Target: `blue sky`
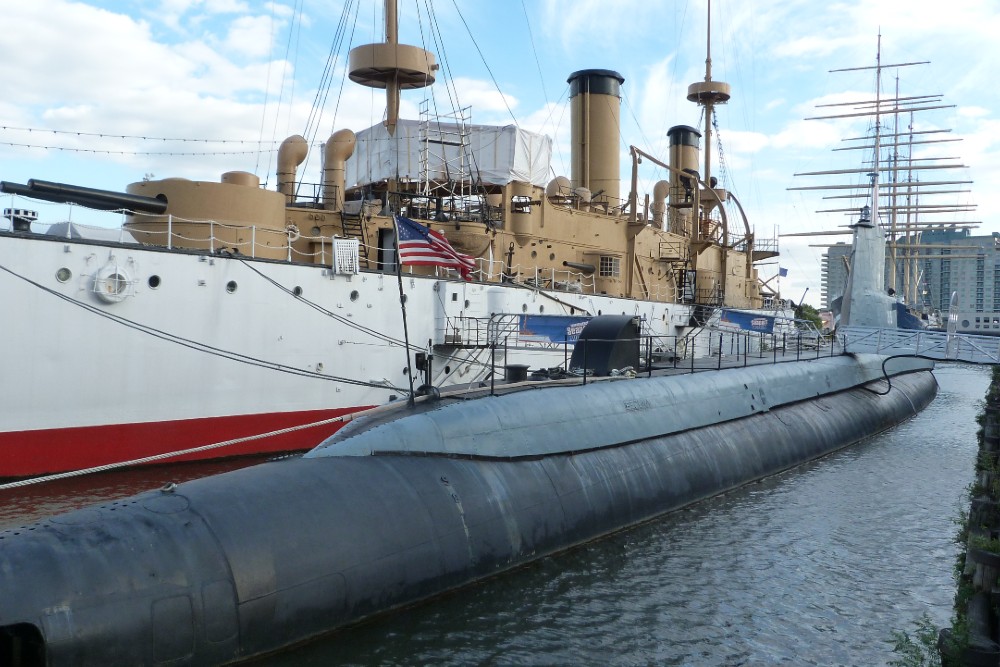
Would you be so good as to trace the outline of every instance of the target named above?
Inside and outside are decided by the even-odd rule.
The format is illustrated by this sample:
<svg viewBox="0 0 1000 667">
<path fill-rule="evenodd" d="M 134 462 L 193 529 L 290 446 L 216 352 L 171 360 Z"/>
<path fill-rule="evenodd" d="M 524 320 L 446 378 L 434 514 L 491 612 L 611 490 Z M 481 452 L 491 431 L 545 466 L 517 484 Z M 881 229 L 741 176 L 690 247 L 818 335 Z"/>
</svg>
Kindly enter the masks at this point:
<svg viewBox="0 0 1000 667">
<path fill-rule="evenodd" d="M 148 174 L 211 180 L 234 168 L 254 172 L 274 187 L 272 147 L 288 135 L 305 132 L 331 46 L 342 35 L 327 102 L 314 125 L 318 142 L 342 126 L 360 130 L 383 119 L 382 93 L 342 82 L 347 48 L 382 39 L 382 2 L 348 2 L 348 28 L 339 32 L 345 2 L 310 0 L 265 3 L 248 0 L 30 0 L 0 0 L 6 29 L 0 30 L 0 91 L 0 179 L 17 182 L 38 178 L 118 190 Z M 985 223 L 975 234 L 1000 231 L 1000 130 L 998 88 L 990 75 L 1000 59 L 1000 4 L 989 0 L 953 0 L 945 5 L 927 0 L 782 0 L 714 0 L 713 5 L 713 78 L 730 83 L 734 98 L 717 113 L 726 167 L 722 182 L 739 196 L 758 235 L 835 229 L 847 221 L 844 215 L 813 213 L 833 206 L 817 193 L 788 192 L 788 187 L 836 181 L 793 178 L 795 172 L 857 167 L 857 152 L 829 152 L 845 137 L 865 134 L 865 120 L 803 121 L 819 114 L 815 104 L 871 98 L 874 85 L 871 72 L 831 74 L 830 69 L 874 64 L 878 33 L 882 33 L 883 64 L 929 60 L 932 64 L 898 70 L 902 95 L 941 94 L 952 108 L 917 117 L 918 128 L 950 128 L 959 142 L 923 147 L 921 156 L 955 156 L 969 168 L 949 174 L 949 180 L 975 180 L 972 191 L 950 199 L 978 205 L 978 211 L 950 218 Z M 687 85 L 704 77 L 706 0 L 400 0 L 400 41 L 433 50 L 443 67 L 433 93 L 439 109 L 452 106 L 444 79 L 451 80 L 460 106 L 471 106 L 473 123 L 517 124 L 555 137 L 554 173 L 569 176 L 566 75 L 582 68 L 611 68 L 624 75 L 622 118 L 623 169 L 629 143 L 666 158 L 666 129 L 677 124 L 699 125 L 699 108 L 685 100 Z M 818 305 L 821 249 L 807 246 L 846 238 L 782 239 L 783 293 L 797 301 L 808 286 L 807 301 Z M 416 117 L 423 91 L 403 93 L 402 116 Z M 42 219 L 66 218 L 65 210 L 37 205 Z M 430 38 L 434 31 L 446 36 L 443 49 Z M 663 174 L 643 173 L 650 184 Z"/>
</svg>

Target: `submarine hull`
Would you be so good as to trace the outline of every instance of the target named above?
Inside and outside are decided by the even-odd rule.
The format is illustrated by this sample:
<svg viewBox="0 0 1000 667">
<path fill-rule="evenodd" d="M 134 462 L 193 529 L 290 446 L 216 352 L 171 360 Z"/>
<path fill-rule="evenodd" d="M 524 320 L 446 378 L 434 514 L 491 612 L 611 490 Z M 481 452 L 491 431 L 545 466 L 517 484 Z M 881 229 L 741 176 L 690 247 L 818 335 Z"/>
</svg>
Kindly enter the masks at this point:
<svg viewBox="0 0 1000 667">
<path fill-rule="evenodd" d="M 632 443 L 568 454 L 514 459 L 399 454 L 325 457 L 279 461 L 192 482 L 60 516 L 0 534 L 0 663 L 17 665 L 220 664 L 268 653 L 403 605 L 410 604 L 627 527 L 845 447 L 913 415 L 933 399 L 937 383 L 929 371 L 893 377 L 891 391 L 879 396 L 886 383 L 843 391 L 726 422 Z"/>
</svg>

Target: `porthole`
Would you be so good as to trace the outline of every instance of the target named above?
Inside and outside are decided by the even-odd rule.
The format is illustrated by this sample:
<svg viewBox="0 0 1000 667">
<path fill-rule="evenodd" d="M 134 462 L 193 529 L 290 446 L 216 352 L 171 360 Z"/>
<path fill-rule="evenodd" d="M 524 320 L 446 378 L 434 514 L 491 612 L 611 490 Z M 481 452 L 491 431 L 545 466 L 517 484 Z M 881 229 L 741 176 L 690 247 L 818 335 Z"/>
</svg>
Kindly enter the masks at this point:
<svg viewBox="0 0 1000 667">
<path fill-rule="evenodd" d="M 295 286 L 292 291 L 293 295 L 297 297 L 301 296 L 303 292 L 302 288 L 299 286 Z"/>
<path fill-rule="evenodd" d="M 151 289 L 155 289 L 160 286 L 161 280 L 158 275 L 153 275 L 148 278 L 147 284 Z"/>
<path fill-rule="evenodd" d="M 970 323 L 968 319 L 962 321 L 962 326 L 965 328 L 969 327 Z"/>
<path fill-rule="evenodd" d="M 359 297 L 359 293 L 356 289 L 350 293 L 350 299 L 353 303 L 353 301 L 357 301 Z"/>
<path fill-rule="evenodd" d="M 555 260 L 555 255 L 554 253 L 550 253 L 549 258 L 550 261 Z"/>
<path fill-rule="evenodd" d="M 445 366 L 445 368 L 444 370 L 446 374 L 450 374 L 451 373 L 451 369 L 450 366 Z"/>
<path fill-rule="evenodd" d="M 237 285 L 236 281 L 229 281 L 226 286 L 226 291 L 229 293 L 234 293 L 237 289 L 238 285 Z"/>
<path fill-rule="evenodd" d="M 544 313 L 544 305 L 540 305 L 539 307 L 539 311 L 540 313 Z"/>
<path fill-rule="evenodd" d="M 522 312 L 526 313 L 528 311 L 528 307 L 527 304 L 522 304 Z"/>
<path fill-rule="evenodd" d="M 470 306 L 470 302 L 469 300 L 465 300 L 464 305 L 464 306 L 467 310 Z"/>
<path fill-rule="evenodd" d="M 59 282 L 64 283 L 72 278 L 72 271 L 65 267 L 63 267 L 56 271 L 56 278 Z"/>
<path fill-rule="evenodd" d="M 537 252 L 533 250 L 531 253 L 531 258 L 533 259 L 537 258 Z"/>
<path fill-rule="evenodd" d="M 311 228 L 311 235 L 315 237 L 319 236 L 321 232 L 321 229 L 317 226 L 315 226 Z"/>
</svg>

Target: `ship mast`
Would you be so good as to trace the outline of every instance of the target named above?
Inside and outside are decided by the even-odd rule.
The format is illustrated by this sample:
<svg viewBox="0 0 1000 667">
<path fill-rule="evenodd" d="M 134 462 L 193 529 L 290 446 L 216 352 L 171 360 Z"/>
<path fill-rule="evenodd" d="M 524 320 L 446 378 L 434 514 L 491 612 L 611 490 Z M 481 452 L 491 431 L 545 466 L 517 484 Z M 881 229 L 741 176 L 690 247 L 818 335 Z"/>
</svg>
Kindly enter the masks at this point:
<svg viewBox="0 0 1000 667">
<path fill-rule="evenodd" d="M 400 91 L 425 87 L 434 83 L 434 73 L 438 68 L 433 54 L 419 47 L 398 43 L 398 21 L 396 0 L 385 0 L 385 42 L 359 46 L 351 50 L 349 56 L 349 78 L 356 83 L 374 88 L 384 88 L 386 92 L 386 118 L 384 123 L 389 133 L 393 137 L 398 120 Z"/>
<path fill-rule="evenodd" d="M 710 183 L 711 177 L 712 122 L 714 117 L 714 110 L 716 105 L 728 102 L 731 96 L 731 87 L 726 83 L 712 80 L 711 37 L 711 0 L 708 0 L 706 72 L 704 81 L 691 84 L 688 89 L 687 99 L 704 107 L 704 118 L 705 122 L 704 131 L 705 142 L 704 159 L 704 172 L 702 176 L 705 183 Z"/>
<path fill-rule="evenodd" d="M 854 230 L 856 255 L 860 245 L 873 247 L 880 241 L 885 244 L 885 234 L 880 230 L 880 212 L 887 213 L 888 221 L 885 231 L 889 237 L 888 286 L 895 289 L 899 249 L 904 254 L 904 266 L 902 292 L 908 302 L 915 301 L 917 270 L 905 270 L 916 262 L 923 252 L 941 246 L 925 245 L 916 240 L 925 228 L 958 223 L 945 221 L 924 222 L 916 219 L 918 214 L 934 214 L 973 211 L 974 205 L 936 205 L 914 200 L 921 194 L 934 195 L 964 192 L 968 190 L 938 190 L 935 186 L 971 184 L 970 180 L 949 180 L 923 181 L 916 175 L 931 170 L 964 168 L 965 165 L 948 162 L 956 158 L 913 158 L 912 145 L 951 142 L 961 139 L 922 139 L 923 135 L 945 133 L 951 130 L 913 130 L 913 112 L 953 108 L 954 105 L 939 104 L 941 95 L 900 96 L 898 74 L 894 96 L 882 98 L 882 73 L 887 69 L 929 64 L 925 61 L 883 65 L 881 61 L 881 37 L 879 33 L 875 66 L 832 69 L 830 73 L 874 70 L 876 75 L 874 99 L 818 105 L 822 107 L 850 107 L 851 112 L 809 117 L 805 120 L 820 120 L 871 117 L 875 123 L 868 137 L 851 137 L 843 141 L 864 143 L 834 150 L 863 150 L 872 152 L 872 162 L 856 169 L 840 169 L 798 173 L 794 176 L 811 176 L 863 174 L 869 178 L 862 196 L 856 184 L 793 187 L 788 190 L 850 190 L 851 194 L 825 196 L 825 199 L 865 199 L 867 203 L 858 215 L 859 207 L 822 209 L 817 213 L 844 213 L 859 217 L 848 225 Z M 885 284 L 883 270 L 872 271 L 867 282 L 881 292 Z M 873 252 L 865 270 L 885 263 L 885 249 Z M 900 132 L 899 115 L 909 112 L 910 124 L 907 132 Z M 906 221 L 903 245 L 895 239 L 900 230 L 900 212 Z M 890 131 L 882 127 L 882 118 L 892 114 L 895 127 Z M 862 268 L 857 256 L 848 281 Z M 899 146 L 910 147 L 909 156 L 900 155 Z M 883 162 L 883 149 L 892 149 L 892 156 Z M 934 160 L 947 161 L 943 164 L 914 164 Z M 981 223 L 961 221 L 962 226 L 974 226 Z M 921 135 L 921 140 L 915 142 L 914 135 Z M 887 204 L 882 204 L 881 197 L 887 197 Z"/>
</svg>

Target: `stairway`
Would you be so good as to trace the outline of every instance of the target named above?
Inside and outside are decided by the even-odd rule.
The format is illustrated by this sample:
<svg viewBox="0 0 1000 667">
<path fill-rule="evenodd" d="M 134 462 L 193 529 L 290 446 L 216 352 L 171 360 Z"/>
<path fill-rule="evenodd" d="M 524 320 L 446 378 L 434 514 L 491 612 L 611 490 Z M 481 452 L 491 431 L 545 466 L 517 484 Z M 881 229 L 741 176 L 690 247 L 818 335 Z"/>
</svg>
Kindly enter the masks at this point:
<svg viewBox="0 0 1000 667">
<path fill-rule="evenodd" d="M 365 230 L 363 211 L 354 216 L 343 211 L 341 214 L 342 233 L 345 238 L 355 238 L 359 240 L 361 247 L 359 254 L 359 268 L 369 269 L 368 246 Z"/>
</svg>

